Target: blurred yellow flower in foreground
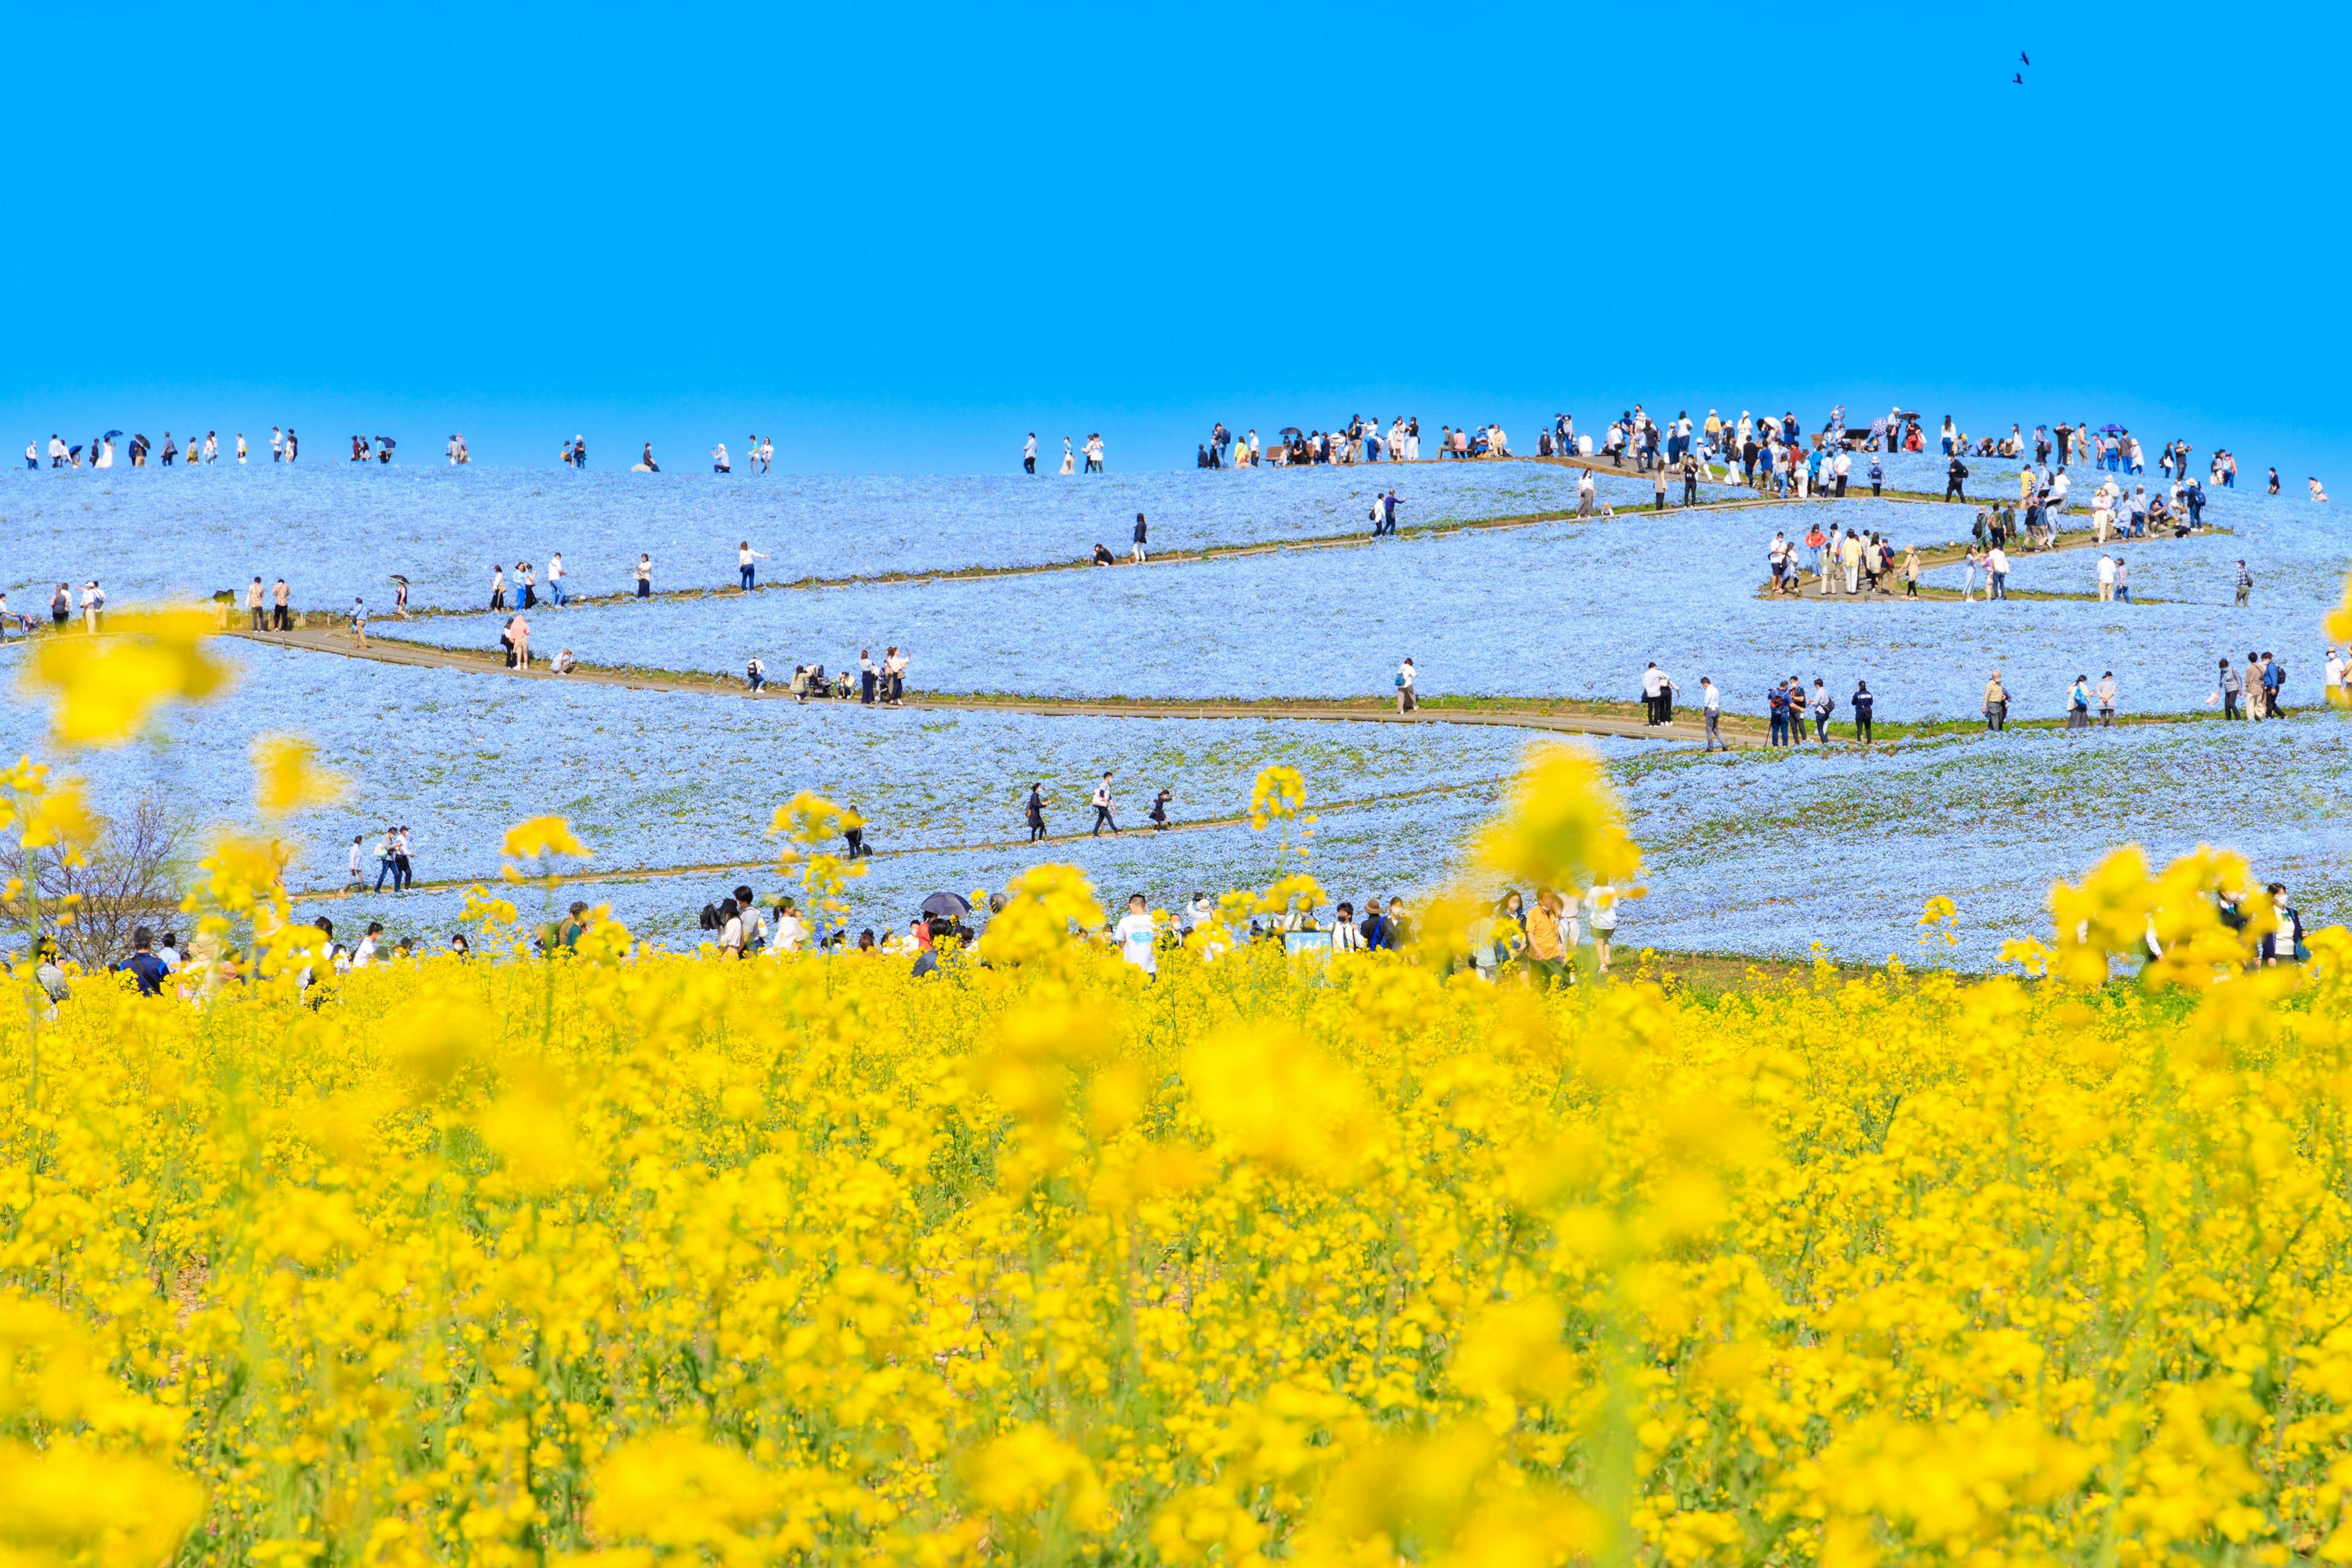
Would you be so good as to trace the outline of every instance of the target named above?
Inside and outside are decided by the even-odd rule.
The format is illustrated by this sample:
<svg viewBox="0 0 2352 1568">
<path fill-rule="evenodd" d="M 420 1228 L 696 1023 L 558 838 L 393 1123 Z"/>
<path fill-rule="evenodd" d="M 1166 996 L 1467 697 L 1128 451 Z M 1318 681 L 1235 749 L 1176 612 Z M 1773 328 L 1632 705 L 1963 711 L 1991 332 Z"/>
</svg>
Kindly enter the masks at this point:
<svg viewBox="0 0 2352 1568">
<path fill-rule="evenodd" d="M 316 766 L 317 747 L 300 737 L 279 734 L 257 737 L 252 749 L 257 809 L 266 816 L 278 817 L 306 809 L 337 804 L 348 795 L 351 782 L 345 775 Z"/>
<path fill-rule="evenodd" d="M 502 837 L 500 855 L 510 861 L 540 861 L 557 857 L 585 859 L 589 852 L 573 835 L 565 818 L 555 816 L 543 816 L 525 820 L 508 828 Z M 529 874 L 512 865 L 502 867 L 502 876 L 510 880 L 520 880 Z"/>
<path fill-rule="evenodd" d="M 140 731 L 157 706 L 174 699 L 205 700 L 226 685 L 229 669 L 203 652 L 200 642 L 216 630 L 209 613 L 193 610 L 112 615 L 104 636 L 57 636 L 40 639 L 26 661 L 20 682 L 26 694 L 51 700 L 53 733 L 58 742 L 70 746 L 115 744 Z"/>
</svg>

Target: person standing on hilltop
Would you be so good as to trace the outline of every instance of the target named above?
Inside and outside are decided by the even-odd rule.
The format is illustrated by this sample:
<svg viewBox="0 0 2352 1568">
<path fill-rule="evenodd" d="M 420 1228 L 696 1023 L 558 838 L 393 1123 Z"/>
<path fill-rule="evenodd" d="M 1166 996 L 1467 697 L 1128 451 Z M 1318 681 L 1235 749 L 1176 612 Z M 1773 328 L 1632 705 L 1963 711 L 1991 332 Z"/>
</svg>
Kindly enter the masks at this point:
<svg viewBox="0 0 2352 1568">
<path fill-rule="evenodd" d="M 1030 432 L 1027 437 L 1024 452 L 1024 472 L 1034 477 L 1036 471 L 1037 436 L 1035 432 Z"/>
</svg>

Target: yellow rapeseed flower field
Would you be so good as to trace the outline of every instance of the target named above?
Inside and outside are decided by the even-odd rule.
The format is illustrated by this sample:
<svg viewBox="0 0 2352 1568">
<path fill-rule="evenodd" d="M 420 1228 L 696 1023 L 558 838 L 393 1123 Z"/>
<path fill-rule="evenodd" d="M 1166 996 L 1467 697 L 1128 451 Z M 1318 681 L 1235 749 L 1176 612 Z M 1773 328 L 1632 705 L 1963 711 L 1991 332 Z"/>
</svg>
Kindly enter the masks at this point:
<svg viewBox="0 0 2352 1568">
<path fill-rule="evenodd" d="M 2352 1234 L 2347 939 L 2322 931 L 2307 969 L 2151 971 L 2161 989 L 2084 978 L 2085 943 L 2182 885 L 2123 865 L 2075 890 L 2071 938 L 2030 955 L 2048 980 L 1832 975 L 1708 998 L 1640 981 L 1539 994 L 1391 954 L 1294 960 L 1267 946 L 1166 954 L 1157 984 L 1066 930 L 1094 901 L 1073 870 L 1032 872 L 998 951 L 914 980 L 904 959 L 676 956 L 636 951 L 607 922 L 551 962 L 515 953 L 373 966 L 299 990 L 295 966 L 190 1003 L 100 976 L 0 1027 L 0 1556 L 11 1563 L 2278 1563 L 2352 1558 Z M 2178 945 L 2212 935 L 2168 915 Z"/>
</svg>

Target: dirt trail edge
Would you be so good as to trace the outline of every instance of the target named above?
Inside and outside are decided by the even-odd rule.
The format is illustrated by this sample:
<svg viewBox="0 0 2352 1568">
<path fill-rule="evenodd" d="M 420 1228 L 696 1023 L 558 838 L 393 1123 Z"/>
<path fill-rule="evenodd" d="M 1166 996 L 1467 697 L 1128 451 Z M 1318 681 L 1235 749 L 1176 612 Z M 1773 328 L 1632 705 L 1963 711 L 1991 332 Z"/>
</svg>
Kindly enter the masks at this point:
<svg viewBox="0 0 2352 1568">
<path fill-rule="evenodd" d="M 1703 728 L 1691 719 L 1653 726 L 1633 712 L 1560 710 L 1558 703 L 1475 710 L 1424 707 L 1406 715 L 1386 707 L 1349 706 L 1336 702 L 1254 702 L 1202 700 L 1126 701 L 924 694 L 908 696 L 904 710 L 1166 719 L 1243 719 L 1308 721 L 1465 724 L 1690 743 L 1704 742 Z M 536 664 L 528 673 L 506 668 L 498 652 L 479 653 L 379 638 L 359 648 L 347 633 L 304 629 L 287 633 L 233 632 L 228 635 L 251 643 L 403 666 L 446 668 L 509 679 L 610 685 L 636 689 L 727 695 L 751 701 L 793 701 L 790 691 L 772 683 L 763 692 L 752 693 L 739 680 L 693 673 L 581 666 L 561 677 Z M 1722 739 L 1727 745 L 1753 746 L 1760 742 L 1727 723 Z M 819 707 L 864 710 L 860 702 L 817 700 Z"/>
</svg>

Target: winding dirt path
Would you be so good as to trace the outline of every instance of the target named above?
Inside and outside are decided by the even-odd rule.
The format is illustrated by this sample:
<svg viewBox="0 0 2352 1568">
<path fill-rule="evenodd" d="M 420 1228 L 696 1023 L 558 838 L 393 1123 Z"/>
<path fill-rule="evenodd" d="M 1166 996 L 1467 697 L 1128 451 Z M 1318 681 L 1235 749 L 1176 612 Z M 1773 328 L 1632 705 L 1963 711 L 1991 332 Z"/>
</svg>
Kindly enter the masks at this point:
<svg viewBox="0 0 2352 1568">
<path fill-rule="evenodd" d="M 1546 702 L 1424 706 L 1407 715 L 1370 702 L 1101 701 L 1014 697 L 911 694 L 898 711 L 995 712 L 1048 716 L 1169 719 L 1237 719 L 1310 721 L 1484 725 L 1575 734 L 1703 743 L 1704 728 L 1688 716 L 1664 726 L 1647 724 L 1633 704 Z M 539 662 L 524 673 L 504 667 L 501 653 L 453 649 L 394 639 L 373 639 L 362 649 L 347 633 L 311 629 L 283 633 L 231 632 L 239 640 L 402 666 L 454 669 L 507 679 L 609 685 L 636 689 L 730 696 L 748 701 L 793 701 L 791 692 L 773 683 L 756 694 L 739 681 L 699 673 L 582 666 L 560 677 Z M 1722 741 L 1731 746 L 1758 745 L 1759 737 L 1727 717 Z M 816 706 L 862 710 L 861 703 L 818 698 Z"/>
<path fill-rule="evenodd" d="M 728 876 L 777 871 L 780 858 L 772 854 L 765 858 L 619 869 L 585 869 L 509 884 L 495 878 L 475 877 L 415 880 L 408 890 L 425 892 L 458 891 L 478 885 L 490 889 L 632 884 L 692 877 Z M 889 859 L 928 854 L 973 855 L 1084 843 L 1096 837 L 1087 832 L 1049 833 L 1044 839 L 1009 838 L 961 843 L 913 845 L 871 849 L 868 858 Z M 1317 805 L 1314 810 L 1322 815 L 1360 810 L 1474 791 L 1496 792 L 1497 784 L 1480 781 L 1389 792 Z M 1111 836 L 1145 839 L 1236 826 L 1250 820 L 1248 812 L 1172 822 L 1165 829 L 1155 829 L 1146 820 Z M 297 903 L 329 902 L 373 895 L 371 883 L 291 892 L 288 898 Z"/>
</svg>

